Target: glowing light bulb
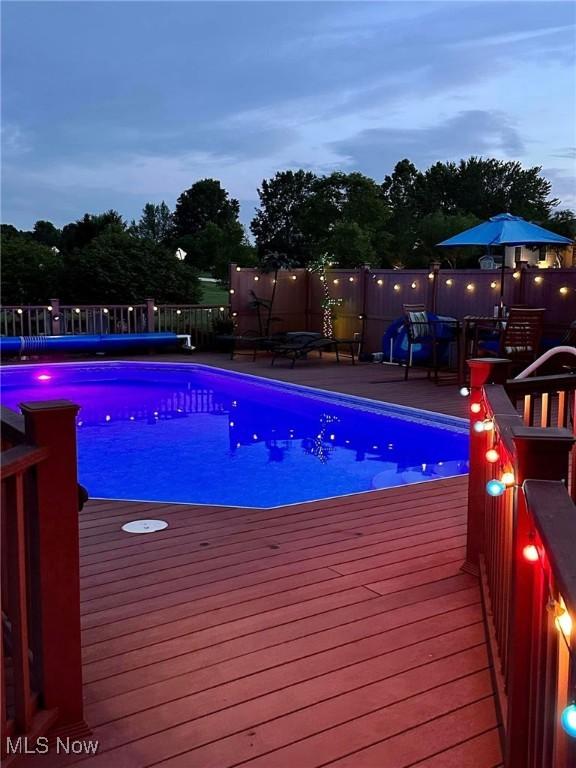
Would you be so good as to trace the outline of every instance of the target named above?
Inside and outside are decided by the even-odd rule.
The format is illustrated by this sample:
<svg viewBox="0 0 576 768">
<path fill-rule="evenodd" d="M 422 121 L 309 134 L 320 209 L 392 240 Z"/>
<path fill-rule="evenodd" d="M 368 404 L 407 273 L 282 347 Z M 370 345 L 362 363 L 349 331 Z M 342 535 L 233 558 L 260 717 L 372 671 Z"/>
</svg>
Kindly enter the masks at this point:
<svg viewBox="0 0 576 768">
<path fill-rule="evenodd" d="M 449 278 L 449 279 L 446 280 L 446 285 L 449 286 L 453 285 L 453 280 Z"/>
<path fill-rule="evenodd" d="M 557 609 L 558 612 L 555 619 L 555 623 L 556 627 L 565 637 L 569 637 L 571 633 L 572 627 L 572 620 L 570 615 L 566 609 L 561 606 L 558 606 Z"/>
<path fill-rule="evenodd" d="M 483 421 L 475 421 L 473 425 L 473 430 L 478 433 L 483 433 L 484 431 L 484 425 Z"/>
<path fill-rule="evenodd" d="M 237 272 L 240 272 L 241 271 L 241 267 L 239 266 L 237 266 L 236 269 Z"/>
<path fill-rule="evenodd" d="M 353 283 L 354 281 L 354 277 L 349 277 L 349 282 Z"/>
<path fill-rule="evenodd" d="M 333 280 L 333 284 L 336 285 L 339 283 L 339 278 L 338 280 L 337 278 Z"/>
<path fill-rule="evenodd" d="M 461 396 L 465 397 L 470 395 L 470 389 L 467 387 L 464 386 L 460 388 L 459 392 Z"/>
<path fill-rule="evenodd" d="M 81 311 L 79 308 L 75 308 L 75 310 L 74 310 L 76 314 L 80 314 L 80 310 Z"/>
<path fill-rule="evenodd" d="M 103 313 L 108 314 L 109 312 L 108 308 L 103 308 Z"/>
<path fill-rule="evenodd" d="M 494 289 L 498 286 L 497 285 L 496 281 L 492 281 L 490 284 L 490 286 L 493 290 Z"/>
<path fill-rule="evenodd" d="M 176 309 L 176 314 L 179 315 L 181 314 L 181 310 L 179 308 L 177 311 Z"/>
<path fill-rule="evenodd" d="M 472 413 L 479 413 L 481 410 L 481 404 L 477 402 L 473 402 L 470 406 L 470 409 Z"/>
<path fill-rule="evenodd" d="M 471 292 L 474 291 L 474 285 L 472 283 L 468 283 L 466 287 L 467 291 Z"/>
<path fill-rule="evenodd" d="M 396 292 L 400 291 L 400 285 L 398 284 L 394 284 L 393 288 Z"/>
<path fill-rule="evenodd" d="M 487 451 L 485 455 L 486 460 L 490 463 L 496 463 L 499 459 L 499 455 L 498 451 L 493 448 Z"/>
<path fill-rule="evenodd" d="M 237 317 L 238 315 L 238 313 L 237 312 L 233 312 L 232 315 L 232 317 Z"/>
<path fill-rule="evenodd" d="M 504 472 L 501 477 L 501 481 L 505 486 L 509 487 L 515 484 L 515 477 L 513 472 L 509 471 L 508 472 Z"/>
<path fill-rule="evenodd" d="M 20 307 L 19 309 L 18 307 L 17 312 L 19 315 L 23 314 L 23 311 Z"/>
<path fill-rule="evenodd" d="M 567 734 L 573 738 L 576 738 L 576 704 L 572 703 L 563 710 L 561 717 L 561 723 L 562 727 Z"/>
<path fill-rule="evenodd" d="M 323 282 L 324 282 L 325 278 L 322 274 L 319 278 L 320 281 Z"/>
<path fill-rule="evenodd" d="M 260 279 L 258 275 L 257 275 L 255 276 L 254 277 L 254 281 L 259 281 L 259 279 Z"/>
<path fill-rule="evenodd" d="M 133 306 L 129 306 L 128 309 L 129 312 L 133 312 L 134 310 Z"/>
<path fill-rule="evenodd" d="M 543 281 L 543 277 L 541 276 L 537 276 L 534 278 L 534 282 L 537 284 L 541 284 Z"/>
<path fill-rule="evenodd" d="M 484 428 L 485 429 L 483 430 L 488 432 L 493 430 L 494 428 L 494 422 L 490 419 L 485 419 L 483 423 Z"/>
<path fill-rule="evenodd" d="M 418 288 L 417 287 L 417 283 L 416 282 L 412 282 L 411 284 L 411 288 L 414 289 Z"/>
<path fill-rule="evenodd" d="M 524 559 L 530 562 L 534 562 L 538 561 L 539 557 L 537 547 L 533 544 L 529 544 L 524 547 L 522 551 Z"/>
<path fill-rule="evenodd" d="M 382 279 L 378 279 L 377 282 L 378 285 L 381 286 L 385 283 L 384 282 Z"/>
<path fill-rule="evenodd" d="M 255 432 L 252 437 L 254 441 L 255 440 L 258 440 L 258 436 Z"/>
<path fill-rule="evenodd" d="M 515 271 L 512 276 L 515 279 L 519 279 L 520 275 L 520 273 L 519 271 Z"/>
<path fill-rule="evenodd" d="M 569 288 L 566 286 L 562 286 L 559 290 L 560 294 L 565 295 L 569 292 Z"/>
<path fill-rule="evenodd" d="M 234 289 L 230 289 L 229 292 L 231 295 L 235 294 L 235 290 Z"/>
<path fill-rule="evenodd" d="M 433 279 L 434 277 L 434 275 L 431 271 L 428 275 L 428 279 Z"/>
<path fill-rule="evenodd" d="M 296 275 L 292 275 L 291 278 L 294 282 L 297 278 L 297 276 Z"/>
<path fill-rule="evenodd" d="M 108 422 L 112 421 L 111 420 L 111 416 L 110 415 L 106 415 L 105 417 L 105 421 Z"/>
<path fill-rule="evenodd" d="M 158 311 L 158 307 L 156 306 L 153 307 L 154 312 L 157 312 Z"/>
<path fill-rule="evenodd" d="M 489 481 L 486 485 L 486 490 L 489 495 L 495 497 L 501 496 L 507 488 L 500 480 L 494 479 Z"/>
<path fill-rule="evenodd" d="M 48 305 L 47 308 L 48 311 L 51 312 L 53 311 L 53 307 L 50 305 Z"/>
</svg>

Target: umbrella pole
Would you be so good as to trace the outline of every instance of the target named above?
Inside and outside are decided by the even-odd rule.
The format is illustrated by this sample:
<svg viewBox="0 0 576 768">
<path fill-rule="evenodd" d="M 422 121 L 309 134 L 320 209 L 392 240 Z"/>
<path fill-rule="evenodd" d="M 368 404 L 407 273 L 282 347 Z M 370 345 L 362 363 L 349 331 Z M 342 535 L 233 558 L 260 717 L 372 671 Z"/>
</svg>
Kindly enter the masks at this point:
<svg viewBox="0 0 576 768">
<path fill-rule="evenodd" d="M 499 318 L 503 319 L 504 315 L 504 291 L 505 269 L 506 248 L 504 245 L 503 250 L 501 269 L 500 294 L 499 314 Z M 490 251 L 490 245 L 489 248 Z"/>
</svg>

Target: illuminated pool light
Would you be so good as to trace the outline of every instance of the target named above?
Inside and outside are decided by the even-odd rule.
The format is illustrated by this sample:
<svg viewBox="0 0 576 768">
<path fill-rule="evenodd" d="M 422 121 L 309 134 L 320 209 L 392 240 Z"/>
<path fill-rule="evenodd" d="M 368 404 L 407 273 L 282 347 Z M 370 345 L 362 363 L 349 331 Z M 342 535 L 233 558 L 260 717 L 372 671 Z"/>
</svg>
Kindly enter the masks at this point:
<svg viewBox="0 0 576 768">
<path fill-rule="evenodd" d="M 40 374 L 37 376 L 37 380 L 42 382 L 49 381 L 52 379 L 52 376 L 51 376 L 47 374 Z"/>
</svg>

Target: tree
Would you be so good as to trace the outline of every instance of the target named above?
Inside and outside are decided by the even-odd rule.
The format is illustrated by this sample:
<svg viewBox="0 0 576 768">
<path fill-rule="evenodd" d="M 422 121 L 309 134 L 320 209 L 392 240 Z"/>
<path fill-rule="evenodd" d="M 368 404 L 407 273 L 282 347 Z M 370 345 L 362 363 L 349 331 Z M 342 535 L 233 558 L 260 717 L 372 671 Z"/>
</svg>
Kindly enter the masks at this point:
<svg viewBox="0 0 576 768">
<path fill-rule="evenodd" d="M 177 238 L 196 235 L 210 223 L 225 228 L 238 222 L 239 210 L 239 201 L 229 197 L 228 193 L 221 185 L 219 181 L 211 179 L 204 179 L 197 182 L 179 196 L 173 216 Z"/>
<path fill-rule="evenodd" d="M 112 209 L 102 214 L 85 214 L 83 218 L 71 224 L 67 225 L 63 228 L 61 241 L 63 250 L 68 253 L 72 253 L 75 250 L 81 250 L 94 239 L 109 229 L 119 232 L 123 232 L 126 228 L 126 224 L 121 215 Z"/>
<path fill-rule="evenodd" d="M 375 260 L 375 252 L 371 240 L 370 233 L 354 221 L 339 221 L 334 224 L 324 241 L 325 249 L 335 263 L 344 268 L 351 268 L 367 264 L 372 264 Z"/>
<path fill-rule="evenodd" d="M 301 170 L 277 172 L 271 180 L 263 180 L 259 191 L 260 207 L 252 221 L 250 227 L 255 239 L 258 252 L 261 258 L 270 252 L 280 253 L 304 266 L 312 257 L 313 245 L 308 229 L 310 218 L 309 214 L 311 201 L 316 191 L 315 185 L 317 178 L 315 174 Z"/>
<path fill-rule="evenodd" d="M 421 266 L 428 266 L 431 260 L 443 258 L 451 268 L 472 266 L 478 266 L 477 258 L 483 253 L 483 248 L 437 248 L 438 243 L 456 234 L 479 224 L 480 220 L 472 214 L 456 214 L 450 215 L 437 211 L 423 217 L 420 221 L 418 227 L 418 239 L 414 259 Z"/>
<path fill-rule="evenodd" d="M 166 203 L 163 201 L 159 204 L 149 203 L 145 204 L 140 218 L 138 223 L 133 223 L 131 228 L 135 235 L 140 238 L 145 239 L 157 244 L 163 243 L 168 244 L 173 238 L 175 227 L 172 213 Z"/>
<path fill-rule="evenodd" d="M 392 174 L 385 177 L 382 187 L 384 198 L 391 210 L 391 215 L 388 228 L 392 238 L 390 242 L 392 253 L 385 254 L 391 262 L 405 263 L 412 255 L 417 238 L 417 223 L 420 212 L 419 207 L 419 201 L 422 196 L 423 176 L 407 158 L 396 164 Z"/>
<path fill-rule="evenodd" d="M 44 245 L 60 248 L 62 232 L 52 223 L 48 221 L 40 220 L 34 224 L 32 237 L 36 241 Z"/>
<path fill-rule="evenodd" d="M 140 302 L 151 295 L 159 301 L 193 303 L 199 300 L 201 291 L 196 274 L 190 266 L 178 260 L 171 251 L 148 240 L 143 240 L 133 237 L 127 232 L 110 228 L 94 239 L 80 251 L 67 255 L 65 260 L 66 280 L 61 292 L 65 300 L 78 303 L 117 303 Z"/>
<path fill-rule="evenodd" d="M 62 256 L 58 253 L 54 253 L 50 247 L 39 243 L 12 227 L 3 226 L 1 240 L 2 257 L 1 266 L 2 300 L 6 304 L 47 304 L 51 298 L 58 295 L 62 274 Z"/>
</svg>

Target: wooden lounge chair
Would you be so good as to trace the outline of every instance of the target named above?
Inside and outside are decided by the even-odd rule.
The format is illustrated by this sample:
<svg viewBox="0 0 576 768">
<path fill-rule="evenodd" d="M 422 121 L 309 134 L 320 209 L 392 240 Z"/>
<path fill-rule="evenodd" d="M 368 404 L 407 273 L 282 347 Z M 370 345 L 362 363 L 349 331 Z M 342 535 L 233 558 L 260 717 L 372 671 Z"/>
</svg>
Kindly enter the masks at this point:
<svg viewBox="0 0 576 768">
<path fill-rule="evenodd" d="M 521 364 L 522 367 L 534 361 L 538 355 L 543 332 L 544 308 L 535 309 L 512 307 L 506 320 L 505 327 L 501 330 L 498 341 L 478 341 L 478 350 L 480 355 L 495 356 L 511 359 L 514 363 Z"/>
</svg>

